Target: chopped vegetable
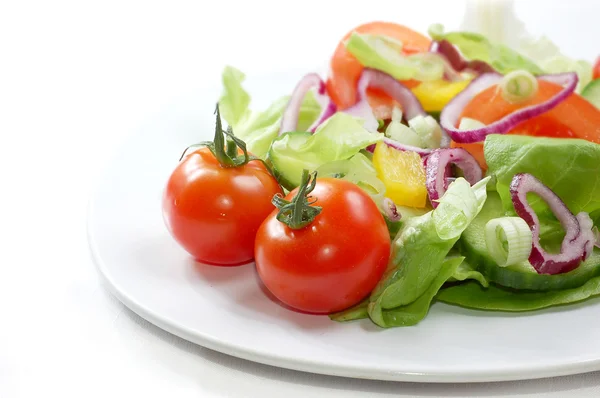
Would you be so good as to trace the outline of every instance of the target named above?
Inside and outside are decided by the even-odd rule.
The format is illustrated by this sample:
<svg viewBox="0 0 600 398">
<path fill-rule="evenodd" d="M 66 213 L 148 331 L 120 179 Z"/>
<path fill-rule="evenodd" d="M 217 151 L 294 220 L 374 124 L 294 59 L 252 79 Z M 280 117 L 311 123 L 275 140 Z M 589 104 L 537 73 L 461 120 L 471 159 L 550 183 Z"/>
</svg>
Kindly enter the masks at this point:
<svg viewBox="0 0 600 398">
<path fill-rule="evenodd" d="M 438 24 L 429 29 L 429 33 L 433 40 L 438 41 L 445 40 L 456 46 L 464 56 L 470 60 L 480 60 L 490 65 L 497 71 L 503 74 L 518 70 L 526 70 L 537 75 L 545 72 L 531 60 L 506 46 L 504 44 L 494 43 L 489 40 L 483 35 L 471 32 L 451 32 L 445 33 L 442 26 Z"/>
<path fill-rule="evenodd" d="M 511 72 L 504 76 L 500 84 L 501 93 L 503 97 L 507 102 L 516 104 L 525 102 L 533 98 L 537 94 L 538 84 L 536 77 L 529 72 L 520 70 Z"/>
<path fill-rule="evenodd" d="M 505 211 L 510 211 L 514 208 L 509 190 L 514 175 L 520 173 L 529 173 L 534 175 L 543 183 L 552 189 L 557 196 L 564 202 L 572 213 L 576 214 L 582 211 L 590 213 L 600 208 L 600 145 L 583 140 L 573 139 L 541 138 L 515 135 L 489 135 L 485 142 L 485 155 L 489 168 L 489 173 L 494 175 L 496 180 L 496 189 L 503 201 Z M 545 219 L 549 217 L 549 210 L 544 201 L 536 197 L 531 197 L 528 202 L 535 212 Z"/>
<path fill-rule="evenodd" d="M 425 160 L 426 172 L 426 185 L 430 201 L 433 207 L 437 207 L 439 198 L 443 196 L 449 184 L 451 168 L 452 163 L 462 169 L 465 178 L 470 184 L 474 184 L 481 180 L 483 175 L 481 169 L 476 161 L 468 152 L 463 149 L 457 148 L 449 148 L 447 149 L 438 149 L 432 152 Z"/>
<path fill-rule="evenodd" d="M 411 89 L 423 107 L 428 112 L 440 112 L 448 103 L 453 98 L 464 89 L 470 82 L 470 80 L 464 80 L 452 82 L 443 80 L 439 80 L 435 81 L 424 82 Z"/>
<path fill-rule="evenodd" d="M 409 120 L 420 115 L 424 116 L 426 114 L 418 100 L 410 90 L 405 86 L 386 73 L 372 69 L 364 69 L 359 79 L 357 88 L 358 96 L 358 102 L 351 107 L 344 110 L 344 112 L 365 119 L 364 125 L 369 131 L 376 132 L 378 128 L 378 123 L 367 100 L 367 88 L 376 88 L 382 90 L 399 104 L 406 119 Z"/>
<path fill-rule="evenodd" d="M 503 217 L 490 220 L 486 225 L 485 236 L 487 247 L 491 256 L 499 266 L 503 267 L 520 263 L 527 260 L 530 254 L 532 245 L 532 234 L 526 222 L 521 217 Z"/>
<path fill-rule="evenodd" d="M 402 43 L 402 53 L 411 54 L 427 51 L 430 45 L 430 40 L 425 36 L 407 27 L 394 23 L 377 21 L 357 26 L 345 35 L 339 43 L 331 59 L 330 66 L 331 72 L 327 81 L 327 90 L 330 96 L 340 109 L 345 109 L 352 106 L 358 101 L 357 84 L 364 67 L 358 60 L 347 51 L 345 43 L 354 31 L 360 34 L 383 35 Z M 373 90 L 369 90 L 367 96 L 381 97 L 380 104 L 386 106 L 390 111 L 396 105 L 392 99 Z M 413 86 L 417 83 L 403 82 L 404 84 Z"/>
<path fill-rule="evenodd" d="M 553 191 L 530 174 L 521 173 L 514 176 L 510 186 L 511 197 L 516 212 L 530 226 L 532 233 L 532 248 L 529 258 L 529 262 L 539 273 L 556 274 L 568 272 L 574 269 L 591 254 L 595 240 L 592 230 L 593 224 L 588 213 L 582 212 L 576 216 L 572 214 L 564 203 Z M 566 234 L 561 245 L 560 253 L 550 253 L 540 246 L 540 220 L 529 204 L 527 194 L 531 192 L 535 193 L 546 202 L 565 230 Z"/>
<path fill-rule="evenodd" d="M 405 206 L 422 208 L 426 206 L 427 202 L 427 191 L 425 187 L 425 173 L 421 158 L 417 153 L 410 151 L 399 151 L 390 147 L 384 143 L 378 143 L 373 156 L 373 163 L 377 171 L 377 175 L 383 182 L 386 189 L 386 196 L 393 200 L 396 204 Z"/>
<path fill-rule="evenodd" d="M 579 302 L 600 294 L 600 275 L 588 280 L 582 286 L 568 289 L 544 292 L 517 291 L 492 285 L 485 288 L 476 282 L 470 281 L 466 283 L 441 289 L 434 299 L 442 302 L 461 306 L 469 308 L 485 310 L 519 312 L 536 310 L 554 306 Z"/>
<path fill-rule="evenodd" d="M 466 262 L 485 277 L 490 282 L 513 289 L 539 291 L 568 289 L 581 286 L 591 278 L 600 275 L 600 250 L 595 250 L 589 258 L 571 272 L 553 275 L 538 273 L 527 260 L 510 266 L 500 267 L 491 256 L 485 240 L 486 225 L 490 220 L 504 216 L 505 212 L 498 194 L 494 192 L 488 192 L 487 199 L 480 213 L 469 225 L 462 235 L 457 247 L 459 253 L 466 257 Z M 554 251 L 558 251 L 564 237 L 564 231 L 559 222 L 540 218 L 540 240 L 545 248 Z"/>
<path fill-rule="evenodd" d="M 384 276 L 371 295 L 368 310 L 370 318 L 378 325 L 384 327 L 414 325 L 424 317 L 432 297 L 442 284 L 453 275 L 462 258 L 457 259 L 449 263 L 444 260 L 464 230 L 476 216 L 483 206 L 486 198 L 486 185 L 490 178 L 484 179 L 472 187 L 466 180 L 459 178 L 450 185 L 438 208 L 421 216 L 408 219 L 403 225 L 393 245 L 392 259 Z M 426 300 L 424 304 L 420 299 Z"/>
<path fill-rule="evenodd" d="M 366 130 L 357 119 L 347 114 L 338 112 L 318 127 L 314 134 L 306 133 L 286 133 L 276 139 L 269 150 L 268 159 L 272 164 L 276 176 L 285 188 L 292 189 L 300 184 L 301 177 L 303 168 L 312 171 L 325 164 L 332 161 L 348 159 L 355 155 L 362 149 L 383 140 L 381 134 L 373 134 Z"/>
<path fill-rule="evenodd" d="M 280 129 L 283 114 L 290 97 L 283 97 L 274 102 L 269 108 L 261 112 L 252 111 L 249 109 L 250 97 L 242 86 L 245 76 L 242 72 L 229 66 L 224 69 L 222 77 L 224 89 L 219 101 L 221 111 L 224 119 L 235 132 L 236 136 L 245 141 L 248 149 L 252 154 L 261 158 L 265 158 L 271 144 L 278 134 Z M 301 131 L 306 131 L 317 119 L 321 113 L 321 106 L 310 91 L 304 98 L 299 112 L 297 128 Z"/>
<path fill-rule="evenodd" d="M 540 79 L 564 86 L 563 89 L 542 103 L 531 105 L 525 102 L 522 107 L 489 124 L 484 127 L 472 130 L 461 130 L 455 127 L 460 119 L 464 116 L 464 110 L 471 101 L 481 92 L 487 89 L 497 90 L 498 84 L 502 82 L 503 76 L 496 74 L 484 74 L 472 81 L 470 85 L 450 102 L 443 110 L 440 116 L 440 122 L 443 129 L 449 134 L 453 141 L 460 143 L 471 143 L 483 141 L 488 134 L 505 134 L 520 123 L 547 112 L 561 103 L 574 91 L 577 81 L 577 76 L 573 73 L 565 73 L 566 74 L 540 76 Z"/>
<path fill-rule="evenodd" d="M 325 93 L 325 84 L 316 73 L 310 73 L 303 77 L 296 87 L 284 111 L 281 123 L 280 134 L 285 132 L 298 131 L 298 121 L 302 104 L 307 94 L 311 88 L 317 88 L 319 97 L 323 98 L 322 112 L 308 129 L 311 133 L 322 123 L 328 118 L 335 113 L 336 107 L 334 103 L 330 101 L 329 97 Z"/>
</svg>

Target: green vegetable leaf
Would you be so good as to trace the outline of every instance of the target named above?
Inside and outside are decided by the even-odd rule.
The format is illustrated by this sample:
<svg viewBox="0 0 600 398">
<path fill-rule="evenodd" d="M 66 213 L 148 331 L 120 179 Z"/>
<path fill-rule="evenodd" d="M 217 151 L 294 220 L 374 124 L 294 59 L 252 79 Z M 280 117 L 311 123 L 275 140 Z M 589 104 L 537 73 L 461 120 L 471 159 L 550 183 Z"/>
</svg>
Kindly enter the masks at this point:
<svg viewBox="0 0 600 398">
<path fill-rule="evenodd" d="M 275 101 L 265 110 L 260 112 L 250 110 L 250 96 L 242 86 L 245 76 L 242 72 L 232 66 L 226 66 L 222 72 L 223 91 L 219 101 L 220 109 L 222 116 L 232 128 L 236 136 L 245 141 L 249 152 L 256 156 L 264 159 L 273 140 L 278 136 L 281 123 L 282 115 L 289 100 L 289 96 L 282 97 Z M 304 99 L 300 109 L 298 131 L 306 131 L 318 117 L 321 112 L 321 107 L 313 93 L 309 92 Z"/>
<path fill-rule="evenodd" d="M 501 197 L 505 211 L 514 211 L 509 191 L 510 184 L 515 174 L 520 173 L 530 173 L 540 180 L 557 194 L 574 214 L 584 211 L 589 212 L 600 209 L 600 145 L 588 141 L 576 139 L 562 139 L 535 137 L 516 135 L 489 135 L 486 139 L 484 145 L 484 153 L 488 168 L 488 173 L 496 176 L 496 188 Z M 539 197 L 531 195 L 528 199 L 533 208 L 539 215 L 550 214 L 547 205 Z"/>
<path fill-rule="evenodd" d="M 432 301 L 439 290 L 443 286 L 446 281 L 454 275 L 457 269 L 463 261 L 463 257 L 455 257 L 444 260 L 440 265 L 440 269 L 431 282 L 420 296 L 410 303 L 406 305 L 387 310 L 381 311 L 379 322 L 374 322 L 379 325 L 385 327 L 413 326 L 420 322 L 427 314 Z"/>
<path fill-rule="evenodd" d="M 319 167 L 333 161 L 348 159 L 359 153 L 360 150 L 378 142 L 384 138 L 381 134 L 373 134 L 364 128 L 361 120 L 341 112 L 335 114 L 318 127 L 314 134 L 288 133 L 282 135 L 274 141 L 269 152 L 269 158 L 278 159 L 294 167 L 289 167 L 284 179 L 292 186 L 297 186 L 300 182 L 301 175 L 303 168 L 313 172 Z"/>
<path fill-rule="evenodd" d="M 578 302 L 600 294 L 600 277 L 593 277 L 580 287 L 562 290 L 543 292 L 520 291 L 507 289 L 492 285 L 486 288 L 473 281 L 458 285 L 447 287 L 440 290 L 436 297 L 437 300 L 447 303 L 475 309 L 487 310 L 510 311 L 514 312 L 535 310 L 553 306 Z"/>
<path fill-rule="evenodd" d="M 417 66 L 406 57 L 402 55 L 402 43 L 387 36 L 381 35 L 360 34 L 354 31 L 345 44 L 347 51 L 351 53 L 363 66 L 380 70 L 389 74 L 399 80 L 407 80 L 413 78 L 416 74 L 418 70 Z"/>
<path fill-rule="evenodd" d="M 368 311 L 367 309 L 369 300 L 367 299 L 350 308 L 337 313 L 331 314 L 329 315 L 330 319 L 339 322 L 344 322 L 368 318 Z"/>
<path fill-rule="evenodd" d="M 457 267 L 454 273 L 448 282 L 463 281 L 470 280 L 474 280 L 478 282 L 485 287 L 489 286 L 489 283 L 483 274 L 476 270 L 465 260 Z"/>
<path fill-rule="evenodd" d="M 386 311 L 400 311 L 399 307 L 406 306 L 414 302 L 426 292 L 444 268 L 444 260 L 464 230 L 481 209 L 486 198 L 486 187 L 489 177 L 472 187 L 464 178 L 458 178 L 449 187 L 436 209 L 421 216 L 408 219 L 403 225 L 394 244 L 392 258 L 385 275 L 371 294 L 369 309 L 369 315 L 374 322 L 382 327 L 397 326 L 396 321 L 385 315 Z M 455 274 L 453 269 L 443 281 Z"/>
<path fill-rule="evenodd" d="M 436 24 L 435 29 L 430 29 L 430 36 L 435 40 L 446 40 L 455 45 L 465 57 L 471 60 L 480 60 L 486 62 L 499 72 L 505 74 L 517 70 L 525 70 L 535 74 L 543 74 L 544 70 L 538 66 L 535 62 L 516 51 L 501 43 L 495 43 L 487 39 L 484 35 L 471 32 L 453 32 L 445 33 Z"/>
</svg>

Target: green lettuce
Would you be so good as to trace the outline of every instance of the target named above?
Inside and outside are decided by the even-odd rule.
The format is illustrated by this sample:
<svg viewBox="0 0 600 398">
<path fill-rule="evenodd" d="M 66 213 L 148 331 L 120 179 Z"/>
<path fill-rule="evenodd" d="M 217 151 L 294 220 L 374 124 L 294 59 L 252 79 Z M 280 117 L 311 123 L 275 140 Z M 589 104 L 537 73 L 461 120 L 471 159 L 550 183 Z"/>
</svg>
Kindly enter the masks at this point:
<svg viewBox="0 0 600 398">
<path fill-rule="evenodd" d="M 436 300 L 447 303 L 475 309 L 518 312 L 536 310 L 552 306 L 567 304 L 582 301 L 594 296 L 600 295 L 600 277 L 595 277 L 590 279 L 582 286 L 570 289 L 544 292 L 520 291 L 503 288 L 493 285 L 486 288 L 474 281 L 448 287 L 441 289 L 436 296 Z"/>
<path fill-rule="evenodd" d="M 363 66 L 380 70 L 389 74 L 399 80 L 407 80 L 413 78 L 418 71 L 418 67 L 406 57 L 402 55 L 402 43 L 387 36 L 381 35 L 360 34 L 353 32 L 345 44 L 347 51 L 351 53 Z"/>
<path fill-rule="evenodd" d="M 454 275 L 462 259 L 458 260 L 446 261 L 447 256 L 462 233 L 483 207 L 486 197 L 486 187 L 489 177 L 472 186 L 463 178 L 459 178 L 449 186 L 436 209 L 421 216 L 411 218 L 404 223 L 393 246 L 392 258 L 385 275 L 371 294 L 368 312 L 373 322 L 382 327 L 405 326 L 416 324 L 427 314 L 422 307 L 428 307 L 432 297 L 443 284 Z"/>
<path fill-rule="evenodd" d="M 226 66 L 223 71 L 222 76 L 223 91 L 219 100 L 219 104 L 221 115 L 233 130 L 235 135 L 246 142 L 248 150 L 254 155 L 264 159 L 273 140 L 278 136 L 281 123 L 281 118 L 289 100 L 289 96 L 282 97 L 275 101 L 265 111 L 253 111 L 249 109 L 251 98 L 242 85 L 245 78 L 244 74 L 234 67 Z M 312 92 L 308 92 L 301 106 L 298 124 L 298 131 L 306 131 L 318 117 L 321 112 L 321 107 Z"/>
<path fill-rule="evenodd" d="M 473 268 L 472 265 L 465 260 L 457 267 L 452 276 L 448 281 L 449 282 L 463 281 L 470 280 L 475 280 L 480 284 L 485 287 L 489 286 L 489 283 L 483 274 Z"/>
<path fill-rule="evenodd" d="M 384 135 L 374 134 L 364 128 L 361 120 L 345 113 L 340 112 L 335 114 L 320 125 L 316 130 L 314 134 L 293 132 L 282 134 L 272 144 L 268 157 L 276 163 L 274 159 L 284 159 L 286 164 L 294 166 L 288 168 L 284 177 L 290 186 L 296 186 L 300 183 L 303 168 L 313 171 L 321 166 L 331 162 L 348 159 L 359 153 L 363 149 L 382 140 Z"/>
<path fill-rule="evenodd" d="M 535 74 L 543 74 L 544 70 L 533 61 L 507 46 L 501 43 L 496 43 L 489 40 L 482 34 L 470 32 L 451 32 L 445 33 L 442 26 L 438 24 L 431 27 L 428 34 L 436 41 L 445 40 L 455 45 L 465 57 L 471 60 L 480 60 L 489 64 L 500 73 L 505 74 L 517 70 L 525 70 Z"/>
<path fill-rule="evenodd" d="M 512 211 L 513 207 L 510 196 L 509 187 L 514 175 L 518 173 L 530 173 L 540 180 L 557 194 L 574 214 L 584 211 L 590 213 L 600 209 L 600 145 L 584 140 L 547 138 L 516 135 L 489 135 L 486 139 L 484 145 L 484 153 L 488 168 L 488 174 L 494 174 L 496 181 L 496 189 L 500 196 L 505 210 Z M 532 195 L 528 200 L 536 212 L 542 216 L 549 215 L 549 210 L 545 202 L 538 197 Z"/>
</svg>

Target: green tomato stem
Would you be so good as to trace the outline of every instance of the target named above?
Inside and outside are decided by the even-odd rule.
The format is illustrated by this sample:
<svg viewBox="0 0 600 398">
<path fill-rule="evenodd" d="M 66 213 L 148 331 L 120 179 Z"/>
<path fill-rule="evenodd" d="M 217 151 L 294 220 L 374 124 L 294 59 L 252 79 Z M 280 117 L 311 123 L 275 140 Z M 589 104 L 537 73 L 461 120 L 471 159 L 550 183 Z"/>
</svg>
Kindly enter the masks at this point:
<svg viewBox="0 0 600 398">
<path fill-rule="evenodd" d="M 312 206 L 318 200 L 310 196 L 316 185 L 317 172 L 309 174 L 308 170 L 303 170 L 302 180 L 297 193 L 291 201 L 286 200 L 279 194 L 275 195 L 272 200 L 273 205 L 279 209 L 276 219 L 285 224 L 292 229 L 301 229 L 312 223 L 317 215 L 323 210 L 320 206 Z"/>
</svg>

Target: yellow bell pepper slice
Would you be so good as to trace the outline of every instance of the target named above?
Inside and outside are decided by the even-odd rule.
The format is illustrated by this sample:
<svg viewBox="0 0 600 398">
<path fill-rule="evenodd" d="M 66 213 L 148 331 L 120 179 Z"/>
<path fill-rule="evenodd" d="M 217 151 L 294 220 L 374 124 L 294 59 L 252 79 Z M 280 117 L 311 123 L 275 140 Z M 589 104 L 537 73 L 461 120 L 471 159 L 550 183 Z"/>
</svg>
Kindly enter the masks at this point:
<svg viewBox="0 0 600 398">
<path fill-rule="evenodd" d="M 384 184 L 386 188 L 386 196 L 399 205 L 420 208 L 424 208 L 427 204 L 427 192 L 425 184 L 425 172 L 421 158 L 417 153 L 409 151 L 400 151 L 390 147 L 381 142 L 377 144 L 372 160 L 378 177 Z"/>
<path fill-rule="evenodd" d="M 426 112 L 440 112 L 446 104 L 466 87 L 470 82 L 470 80 L 459 81 L 455 82 L 450 82 L 443 80 L 435 80 L 433 81 L 424 81 L 412 90 L 415 95 L 419 100 L 424 108 Z"/>
</svg>

